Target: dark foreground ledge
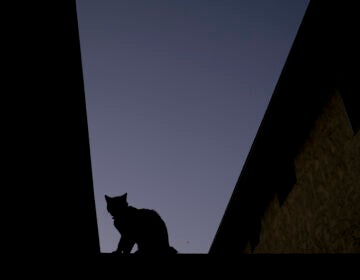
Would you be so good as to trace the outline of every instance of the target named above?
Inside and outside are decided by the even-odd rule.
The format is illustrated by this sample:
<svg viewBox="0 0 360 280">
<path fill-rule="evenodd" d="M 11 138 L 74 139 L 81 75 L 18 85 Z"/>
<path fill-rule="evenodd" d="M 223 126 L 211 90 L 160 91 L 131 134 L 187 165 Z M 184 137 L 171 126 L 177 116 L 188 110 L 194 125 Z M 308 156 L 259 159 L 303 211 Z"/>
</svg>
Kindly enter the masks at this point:
<svg viewBox="0 0 360 280">
<path fill-rule="evenodd" d="M 191 269 L 210 272 L 214 270 L 237 271 L 251 271 L 254 273 L 258 272 L 267 267 L 274 269 L 304 269 L 304 267 L 310 268 L 312 267 L 317 268 L 326 267 L 327 271 L 332 268 L 340 267 L 343 263 L 350 266 L 354 265 L 359 259 L 360 255 L 352 254 L 256 254 L 220 255 L 198 254 L 178 254 L 164 257 L 160 256 L 138 256 L 134 255 L 126 256 L 121 256 L 108 253 L 102 253 L 96 261 L 99 266 L 104 269 L 132 270 L 137 271 L 144 269 L 150 269 L 153 271 L 160 271 L 165 268 L 177 271 Z"/>
<path fill-rule="evenodd" d="M 340 274 L 345 276 L 357 271 L 360 254 L 316 254 L 312 255 L 300 254 L 284 254 L 280 255 L 270 254 L 231 255 L 187 254 L 179 254 L 166 257 L 154 256 L 148 257 L 132 255 L 128 256 L 122 256 L 105 253 L 86 256 L 69 252 L 69 255 L 59 256 L 49 255 L 44 258 L 43 254 L 39 259 L 38 255 L 27 258 L 19 255 L 12 259 L 9 265 L 3 266 L 11 269 L 11 275 L 16 278 L 17 274 L 29 276 L 45 276 L 49 279 L 65 276 L 69 279 L 77 278 L 82 279 L 130 279 L 157 279 L 162 276 L 166 279 L 203 279 L 207 278 L 234 279 L 234 277 L 253 276 L 281 276 L 290 277 L 294 275 L 308 277 L 315 272 L 320 272 L 322 276 L 327 275 Z"/>
</svg>

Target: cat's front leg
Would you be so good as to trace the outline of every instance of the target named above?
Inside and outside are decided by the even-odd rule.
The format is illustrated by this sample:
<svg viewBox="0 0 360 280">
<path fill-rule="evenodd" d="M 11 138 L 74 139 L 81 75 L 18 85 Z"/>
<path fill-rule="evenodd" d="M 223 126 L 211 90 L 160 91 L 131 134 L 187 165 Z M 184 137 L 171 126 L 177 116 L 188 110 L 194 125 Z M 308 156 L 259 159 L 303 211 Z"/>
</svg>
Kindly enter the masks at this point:
<svg viewBox="0 0 360 280">
<path fill-rule="evenodd" d="M 120 239 L 117 250 L 113 253 L 123 254 L 124 255 L 129 255 L 132 249 L 135 244 L 135 243 L 131 238 L 127 238 L 129 237 L 123 235 Z"/>
</svg>

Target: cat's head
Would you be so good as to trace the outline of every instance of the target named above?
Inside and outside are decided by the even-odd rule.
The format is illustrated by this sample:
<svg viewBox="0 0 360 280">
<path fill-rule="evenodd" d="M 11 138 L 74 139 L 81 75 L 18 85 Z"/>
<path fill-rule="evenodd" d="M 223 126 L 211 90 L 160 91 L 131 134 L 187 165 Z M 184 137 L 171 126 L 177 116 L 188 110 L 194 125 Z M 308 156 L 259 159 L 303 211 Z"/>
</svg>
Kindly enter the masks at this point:
<svg viewBox="0 0 360 280">
<path fill-rule="evenodd" d="M 115 217 L 121 214 L 126 207 L 128 206 L 127 199 L 127 194 L 126 192 L 123 196 L 110 197 L 106 195 L 105 194 L 105 199 L 107 203 L 107 209 L 111 216 Z"/>
</svg>

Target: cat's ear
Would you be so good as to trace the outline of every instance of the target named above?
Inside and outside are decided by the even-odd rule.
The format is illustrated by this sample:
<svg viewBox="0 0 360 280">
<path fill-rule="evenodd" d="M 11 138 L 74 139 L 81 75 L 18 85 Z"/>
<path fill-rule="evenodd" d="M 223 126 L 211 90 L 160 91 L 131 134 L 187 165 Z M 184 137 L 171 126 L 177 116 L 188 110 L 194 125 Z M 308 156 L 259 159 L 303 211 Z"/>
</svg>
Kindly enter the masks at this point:
<svg viewBox="0 0 360 280">
<path fill-rule="evenodd" d="M 126 202 L 127 200 L 127 194 L 126 192 L 123 196 L 125 200 Z"/>
<path fill-rule="evenodd" d="M 105 194 L 105 199 L 107 202 L 112 198 L 106 195 Z"/>
</svg>

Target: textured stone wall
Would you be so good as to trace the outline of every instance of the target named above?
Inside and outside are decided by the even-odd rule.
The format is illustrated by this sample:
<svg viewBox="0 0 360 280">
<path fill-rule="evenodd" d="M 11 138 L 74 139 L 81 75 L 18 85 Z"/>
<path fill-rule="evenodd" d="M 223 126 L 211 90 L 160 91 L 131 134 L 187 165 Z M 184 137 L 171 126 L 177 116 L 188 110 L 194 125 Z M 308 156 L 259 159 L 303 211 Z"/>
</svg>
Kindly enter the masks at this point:
<svg viewBox="0 0 360 280">
<path fill-rule="evenodd" d="M 295 159 L 295 165 L 297 182 L 284 203 L 281 207 L 276 196 L 269 206 L 263 219 L 260 242 L 253 253 L 360 253 L 360 133 L 354 134 L 351 128 L 340 94 L 334 93 L 320 115 L 300 152 Z"/>
</svg>

